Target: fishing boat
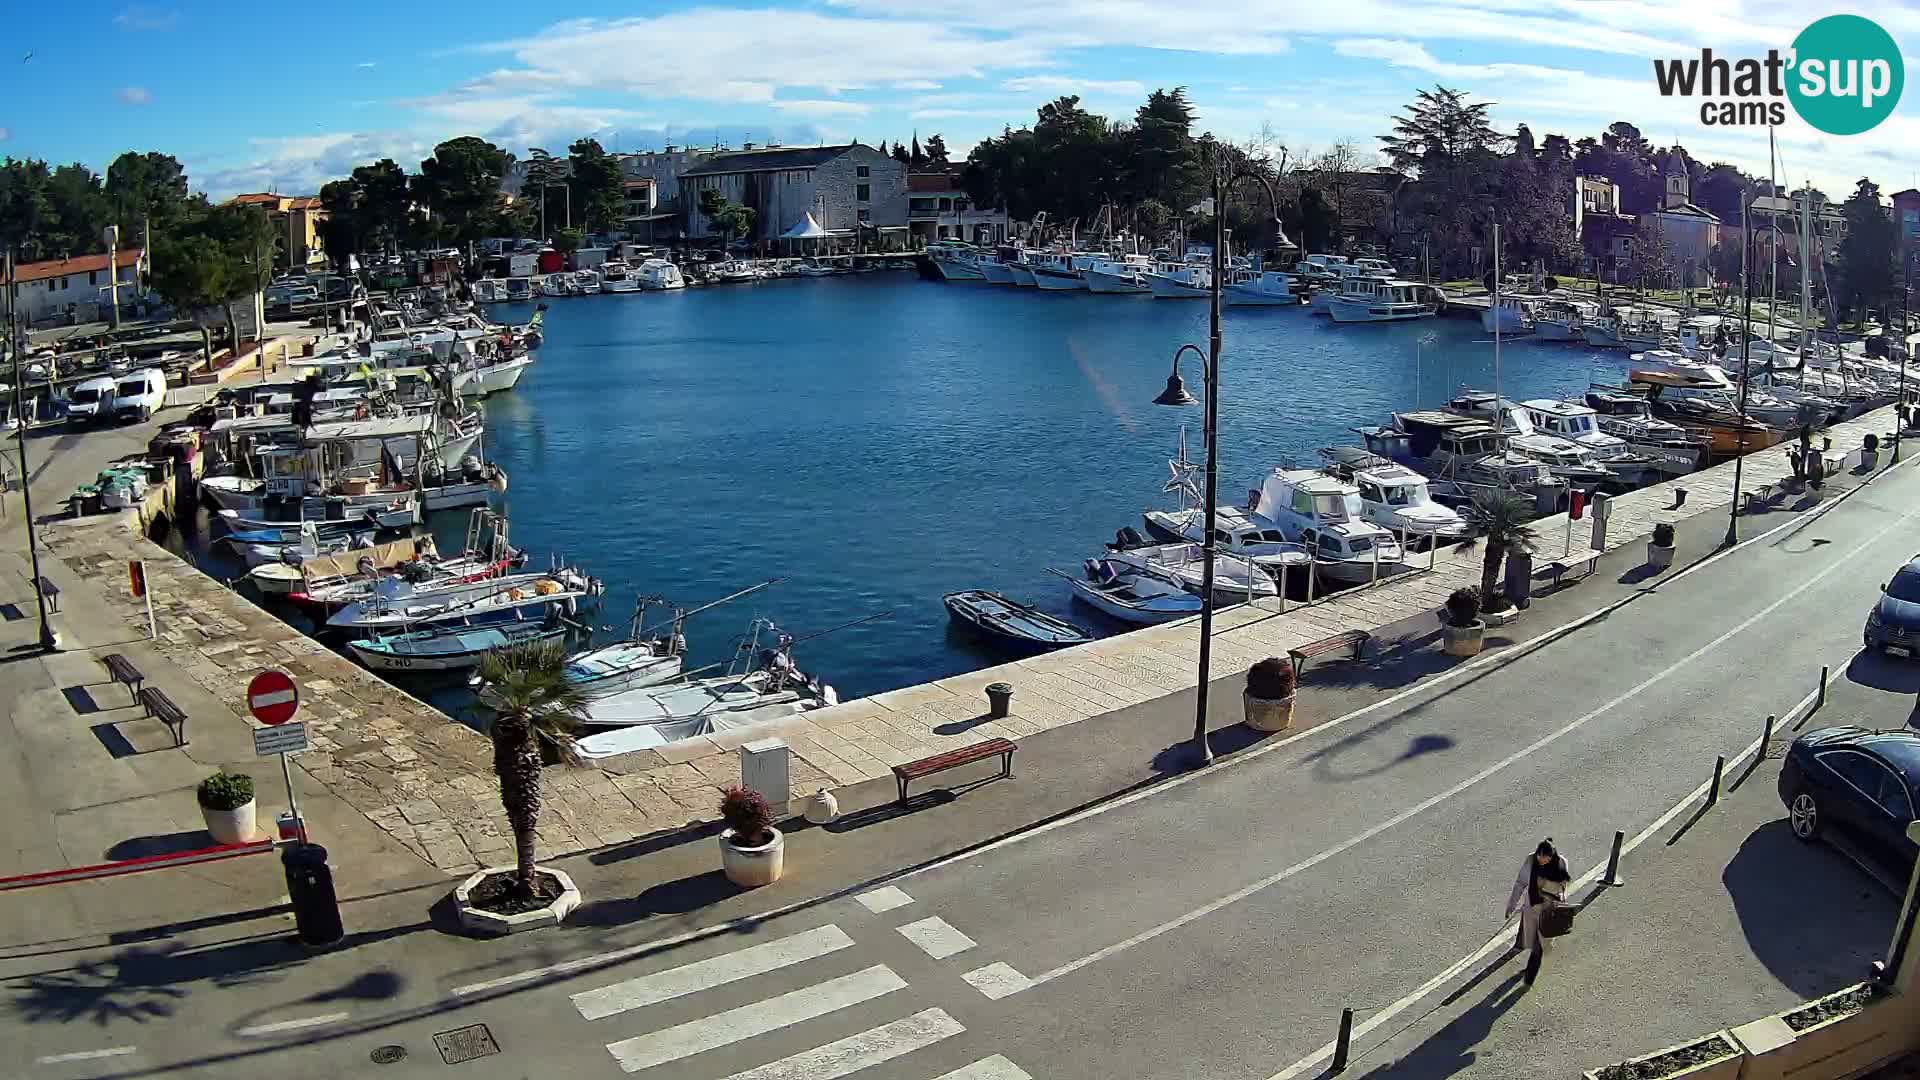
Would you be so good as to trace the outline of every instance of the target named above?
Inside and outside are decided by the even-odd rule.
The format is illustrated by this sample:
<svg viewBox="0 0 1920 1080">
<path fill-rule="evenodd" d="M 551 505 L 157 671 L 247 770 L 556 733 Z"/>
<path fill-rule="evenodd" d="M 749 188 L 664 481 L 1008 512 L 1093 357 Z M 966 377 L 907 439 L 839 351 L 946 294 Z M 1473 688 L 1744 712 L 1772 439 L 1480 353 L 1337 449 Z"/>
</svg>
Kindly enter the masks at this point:
<svg viewBox="0 0 1920 1080">
<path fill-rule="evenodd" d="M 1336 322 L 1349 323 L 1398 321 L 1434 317 L 1441 307 L 1433 287 L 1421 283 L 1387 278 L 1353 278 L 1339 295 L 1330 298 L 1326 308 L 1327 312 Z"/>
<path fill-rule="evenodd" d="M 1117 531 L 1115 541 L 1108 543 L 1103 559 L 1122 571 L 1148 572 L 1174 582 L 1197 595 L 1203 595 L 1206 577 L 1206 559 L 1203 544 L 1195 542 L 1150 543 L 1130 526 Z M 1216 548 L 1212 558 L 1214 599 L 1216 604 L 1230 605 L 1276 595 L 1277 590 L 1272 578 L 1249 559 Z"/>
<path fill-rule="evenodd" d="M 326 625 L 330 630 L 375 631 L 449 622 L 477 623 L 523 621 L 541 616 L 554 607 L 572 615 L 583 601 L 600 595 L 600 583 L 573 570 L 565 569 L 550 573 L 512 575 L 435 589 L 418 589 L 394 579 L 384 579 L 369 598 L 345 606 L 328 618 Z"/>
<path fill-rule="evenodd" d="M 1012 270 L 1007 264 L 1007 255 L 1000 253 L 982 255 L 977 261 L 976 267 L 988 283 L 1012 285 L 1016 283 Z"/>
<path fill-rule="evenodd" d="M 1093 639 L 1086 631 L 1072 624 L 994 592 L 982 590 L 968 590 L 948 594 L 942 599 L 954 626 L 970 630 L 997 644 L 1021 650 L 1047 650 L 1085 643 Z"/>
<path fill-rule="evenodd" d="M 1143 276 L 1153 268 L 1152 259 L 1142 255 L 1128 255 L 1115 259 L 1095 259 L 1082 270 L 1087 290 L 1094 293 L 1109 294 L 1145 294 L 1151 292 Z"/>
<path fill-rule="evenodd" d="M 370 669 L 384 671 L 452 671 L 475 667 L 492 650 L 533 645 L 558 640 L 566 634 L 567 627 L 556 620 L 544 619 L 471 626 L 451 626 L 380 635 L 349 642 L 347 647 Z"/>
<path fill-rule="evenodd" d="M 1664 469 L 1659 458 L 1636 448 L 1625 439 L 1602 430 L 1595 409 L 1582 403 L 1549 399 L 1534 399 L 1520 403 L 1520 410 L 1535 430 L 1543 434 L 1570 441 L 1590 453 L 1597 462 L 1619 475 L 1630 485 L 1637 486 L 1658 481 Z"/>
<path fill-rule="evenodd" d="M 1191 255 L 1184 264 L 1156 264 L 1154 270 L 1143 272 L 1142 277 L 1156 299 L 1203 299 L 1211 296 L 1212 273 L 1209 259 Z"/>
<path fill-rule="evenodd" d="M 791 659 L 794 640 L 765 619 L 756 618 L 728 667 L 746 658 L 752 666 L 741 673 L 628 690 L 590 701 L 579 722 L 588 727 L 651 726 L 669 742 L 714 730 L 736 729 L 752 722 L 792 715 L 837 703 L 835 690 L 800 671 Z M 763 635 L 772 639 L 772 646 L 761 647 Z"/>
<path fill-rule="evenodd" d="M 1017 252 L 1014 258 L 1003 261 L 1016 286 L 1036 287 L 1036 280 L 1030 260 L 1043 253 L 1024 250 Z"/>
<path fill-rule="evenodd" d="M 1235 273 L 1223 290 L 1226 303 L 1232 306 L 1299 306 L 1303 296 L 1295 291 L 1292 275 L 1278 271 L 1245 270 Z"/>
<path fill-rule="evenodd" d="M 1199 614 L 1202 606 L 1200 597 L 1188 591 L 1179 583 L 1152 574 L 1126 571 L 1104 559 L 1088 559 L 1085 566 L 1085 577 L 1076 577 L 1057 570 L 1051 571 L 1066 579 L 1075 598 L 1118 620 L 1143 625 L 1165 623 Z"/>
<path fill-rule="evenodd" d="M 1503 294 L 1480 313 L 1483 329 L 1488 333 L 1498 332 L 1507 336 L 1531 334 L 1536 331 L 1539 311 L 1546 301 L 1547 297 L 1519 294 Z"/>
<path fill-rule="evenodd" d="M 1549 299 L 1533 312 L 1534 334 L 1537 340 L 1561 342 L 1575 341 L 1584 342 L 1585 321 L 1600 316 L 1600 305 L 1587 301 L 1564 299 Z"/>
<path fill-rule="evenodd" d="M 1037 287 L 1043 291 L 1088 291 L 1088 286 L 1082 272 L 1084 266 L 1093 261 L 1095 257 L 1081 253 L 1049 253 L 1039 255 L 1031 260 L 1029 265 Z"/>
<path fill-rule="evenodd" d="M 1646 396 L 1617 387 L 1597 384 L 1589 387 L 1583 398 L 1584 403 L 1591 408 L 1602 431 L 1622 439 L 1637 450 L 1650 456 L 1659 470 L 1667 476 L 1685 475 L 1699 469 L 1706 462 L 1711 440 L 1692 430 L 1654 416 Z"/>
<path fill-rule="evenodd" d="M 290 534 L 283 530 L 231 531 L 216 540 L 215 544 L 224 544 L 250 569 L 272 562 L 300 565 L 306 558 L 342 553 L 374 546 L 371 530 L 322 538 L 311 530 L 296 530 Z"/>
<path fill-rule="evenodd" d="M 297 533 L 302 526 L 313 524 L 322 536 L 372 528 L 379 529 L 402 529 L 417 524 L 419 520 L 417 502 L 403 499 L 385 506 L 368 506 L 354 509 L 346 516 L 315 519 L 278 520 L 248 517 L 237 510 L 223 509 L 216 512 L 216 519 L 230 531 L 275 531 Z"/>
</svg>

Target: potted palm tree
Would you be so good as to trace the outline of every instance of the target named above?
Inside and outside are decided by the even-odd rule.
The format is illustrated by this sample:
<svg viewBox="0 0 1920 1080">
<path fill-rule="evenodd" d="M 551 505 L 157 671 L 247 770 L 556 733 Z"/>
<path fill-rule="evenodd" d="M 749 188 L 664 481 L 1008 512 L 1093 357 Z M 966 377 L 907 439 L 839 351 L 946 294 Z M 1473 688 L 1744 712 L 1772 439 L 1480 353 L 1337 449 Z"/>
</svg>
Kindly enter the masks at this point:
<svg viewBox="0 0 1920 1080">
<path fill-rule="evenodd" d="M 1480 617 L 1480 595 L 1477 589 L 1463 586 L 1450 594 L 1442 614 L 1444 639 L 1443 650 L 1447 655 L 1466 657 L 1478 655 L 1482 651 L 1485 623 Z"/>
<path fill-rule="evenodd" d="M 475 874 L 454 892 L 462 921 L 471 928 L 501 933 L 556 923 L 581 902 L 579 892 L 565 872 L 536 865 L 536 828 L 541 806 L 541 738 L 565 743 L 586 708 L 586 695 L 564 676 L 565 654 L 559 642 L 545 643 L 489 652 L 479 664 L 479 675 L 489 689 L 495 716 L 489 732 L 503 808 L 514 836 L 515 866 L 485 869 Z"/>
<path fill-rule="evenodd" d="M 202 781 L 196 792 L 206 829 L 216 844 L 250 843 L 255 838 L 256 822 L 255 790 L 252 778 L 247 774 L 229 773 L 223 770 Z"/>
<path fill-rule="evenodd" d="M 1647 565 L 1656 570 L 1663 570 L 1671 566 L 1675 551 L 1675 530 L 1673 524 L 1667 521 L 1656 524 L 1647 546 Z"/>
<path fill-rule="evenodd" d="M 745 888 L 765 886 L 777 880 L 783 873 L 784 839 L 779 830 L 772 825 L 772 808 L 760 793 L 743 787 L 732 787 L 724 793 L 719 810 L 726 826 L 719 838 L 724 874 L 731 882 Z"/>
<path fill-rule="evenodd" d="M 1509 551 L 1530 551 L 1538 538 L 1530 525 L 1533 515 L 1533 501 L 1514 494 L 1477 495 L 1468 516 L 1484 547 L 1481 584 L 1479 591 L 1479 613 L 1485 623 L 1505 623 L 1511 616 L 1502 616 L 1509 603 L 1498 587 L 1502 567 Z"/>
<path fill-rule="evenodd" d="M 1285 658 L 1269 657 L 1254 664 L 1249 670 L 1243 700 L 1247 725 L 1256 730 L 1271 732 L 1283 731 L 1290 728 L 1296 691 L 1296 676 L 1291 662 Z"/>
</svg>

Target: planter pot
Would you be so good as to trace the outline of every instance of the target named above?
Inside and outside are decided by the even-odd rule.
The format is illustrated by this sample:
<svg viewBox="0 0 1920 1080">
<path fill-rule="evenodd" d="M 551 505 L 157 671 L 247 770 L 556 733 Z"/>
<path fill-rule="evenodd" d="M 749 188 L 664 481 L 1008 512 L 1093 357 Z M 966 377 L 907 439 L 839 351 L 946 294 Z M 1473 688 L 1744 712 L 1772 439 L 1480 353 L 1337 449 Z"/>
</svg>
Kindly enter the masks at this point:
<svg viewBox="0 0 1920 1080">
<path fill-rule="evenodd" d="M 1869 471 L 1878 468 L 1878 462 L 1879 452 L 1876 450 L 1869 451 L 1864 449 L 1860 452 L 1861 462 L 1861 469 Z"/>
<path fill-rule="evenodd" d="M 1647 550 L 1646 565 L 1656 570 L 1664 570 L 1670 567 L 1673 561 L 1676 548 L 1672 546 L 1663 547 L 1648 541 Z"/>
<path fill-rule="evenodd" d="M 252 842 L 256 837 L 256 803 L 252 800 L 232 810 L 218 810 L 201 807 L 206 828 L 216 844 L 231 844 Z"/>
<path fill-rule="evenodd" d="M 723 870 L 729 881 L 744 888 L 754 888 L 767 885 L 779 879 L 783 872 L 784 838 L 778 829 L 770 827 L 771 841 L 760 846 L 748 847 L 734 844 L 732 830 L 723 830 L 718 839 L 722 855 Z"/>
<path fill-rule="evenodd" d="M 823 788 L 803 801 L 803 817 L 810 823 L 822 825 L 829 823 L 836 819 L 839 813 L 838 801 L 831 792 Z"/>
<path fill-rule="evenodd" d="M 544 866 L 535 867 L 538 873 L 552 876 L 562 886 L 560 895 L 544 906 L 530 911 L 509 914 L 486 911 L 473 907 L 470 901 L 471 891 L 487 878 L 499 874 L 515 872 L 516 866 L 486 868 L 470 875 L 452 893 L 456 912 L 462 927 L 473 932 L 492 935 L 505 935 L 558 924 L 582 902 L 582 896 L 572 879 L 562 871 Z"/>
<path fill-rule="evenodd" d="M 1443 627 L 1444 636 L 1443 649 L 1445 654 L 1458 657 L 1469 657 L 1477 655 L 1482 651 L 1484 633 L 1486 625 L 1484 621 L 1477 620 L 1472 624 L 1464 627 L 1448 624 Z"/>
<path fill-rule="evenodd" d="M 1910 1014 L 1893 1001 L 1869 1001 L 1858 1011 L 1831 1017 L 1795 1032 L 1784 1018 L 1809 1006 L 1853 992 L 1858 987 L 1848 987 L 1801 1006 L 1732 1029 L 1732 1037 L 1748 1057 L 1741 1077 L 1761 1080 L 1818 1074 L 1822 1076 L 1857 1076 L 1909 1049 Z"/>
<path fill-rule="evenodd" d="M 1296 695 L 1281 699 L 1260 698 L 1243 691 L 1243 699 L 1246 725 L 1256 730 L 1268 732 L 1286 731 L 1290 728 Z"/>
<path fill-rule="evenodd" d="M 1742 1075 L 1742 1069 L 1746 1059 L 1737 1040 L 1731 1037 L 1728 1031 L 1713 1032 L 1703 1040 L 1668 1048 L 1621 1063 L 1627 1067 L 1656 1059 L 1716 1037 L 1721 1039 L 1733 1052 L 1725 1056 L 1659 1074 L 1661 1080 L 1678 1080 L 1683 1077 L 1692 1080 L 1734 1080 Z M 1606 1069 L 1586 1071 L 1582 1074 L 1585 1080 L 1596 1080 Z"/>
</svg>

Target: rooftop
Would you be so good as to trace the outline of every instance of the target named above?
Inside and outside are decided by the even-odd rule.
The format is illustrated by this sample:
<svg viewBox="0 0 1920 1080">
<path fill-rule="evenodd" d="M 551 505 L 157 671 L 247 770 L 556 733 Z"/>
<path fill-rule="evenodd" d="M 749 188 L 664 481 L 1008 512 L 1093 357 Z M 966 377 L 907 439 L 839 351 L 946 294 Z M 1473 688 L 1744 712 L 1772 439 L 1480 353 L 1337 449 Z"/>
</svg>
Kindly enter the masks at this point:
<svg viewBox="0 0 1920 1080">
<path fill-rule="evenodd" d="M 835 146 L 782 148 L 733 153 L 721 153 L 682 173 L 686 177 L 811 168 L 824 164 L 840 156 L 859 144 L 852 143 Z"/>
<path fill-rule="evenodd" d="M 71 275 L 103 271 L 107 268 L 108 254 L 102 253 L 77 256 L 65 259 L 22 264 L 15 266 L 15 281 L 24 283 Z M 115 262 L 117 267 L 124 268 L 138 265 L 144 254 L 144 248 L 122 248 L 117 251 Z"/>
</svg>

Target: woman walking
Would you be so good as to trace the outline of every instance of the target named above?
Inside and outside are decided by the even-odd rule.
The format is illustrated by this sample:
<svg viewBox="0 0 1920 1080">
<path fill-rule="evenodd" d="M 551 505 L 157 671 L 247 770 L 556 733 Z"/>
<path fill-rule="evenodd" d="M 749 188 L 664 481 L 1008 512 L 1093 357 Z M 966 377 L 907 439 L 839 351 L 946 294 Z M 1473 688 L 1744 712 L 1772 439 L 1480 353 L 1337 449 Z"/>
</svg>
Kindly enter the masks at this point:
<svg viewBox="0 0 1920 1080">
<path fill-rule="evenodd" d="M 1542 917 L 1553 904 L 1564 900 L 1570 881 L 1570 873 L 1566 862 L 1549 838 L 1542 841 L 1522 866 L 1507 903 L 1506 913 L 1510 918 L 1518 909 L 1520 918 L 1517 948 L 1530 953 L 1524 976 L 1524 983 L 1531 987 L 1540 970 L 1544 949 L 1544 940 L 1541 930 Z"/>
</svg>

